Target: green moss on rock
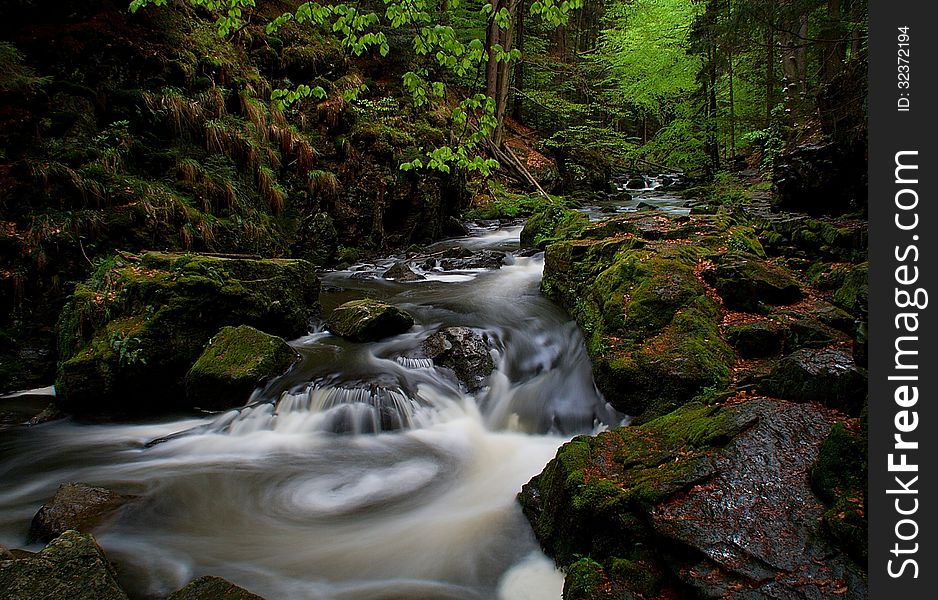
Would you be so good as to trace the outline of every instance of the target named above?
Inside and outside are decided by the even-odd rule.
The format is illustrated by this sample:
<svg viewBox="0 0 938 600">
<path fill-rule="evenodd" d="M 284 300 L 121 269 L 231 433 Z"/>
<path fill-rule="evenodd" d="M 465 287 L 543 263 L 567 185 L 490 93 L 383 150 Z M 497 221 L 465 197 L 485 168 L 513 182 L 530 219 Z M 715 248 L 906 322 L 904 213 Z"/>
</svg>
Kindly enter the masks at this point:
<svg viewBox="0 0 938 600">
<path fill-rule="evenodd" d="M 127 600 L 127 596 L 117 583 L 116 574 L 105 555 L 92 536 L 68 529 L 37 554 L 13 560 L 0 560 L 0 600 Z"/>
<path fill-rule="evenodd" d="M 405 332 L 413 326 L 415 320 L 409 313 L 384 302 L 371 299 L 363 299 L 344 303 L 335 308 L 329 318 L 327 324 L 328 329 L 337 335 L 359 342 L 373 341 Z"/>
<path fill-rule="evenodd" d="M 720 310 L 695 274 L 699 251 L 688 245 L 649 244 L 635 237 L 614 237 L 597 240 L 574 240 L 552 244 L 546 251 L 542 292 L 568 309 L 584 331 L 597 385 L 614 406 L 642 421 L 664 414 L 693 398 L 705 387 L 720 387 L 726 384 L 735 355 L 719 333 Z"/>
<path fill-rule="evenodd" d="M 186 392 L 193 406 L 213 410 L 243 405 L 255 388 L 272 377 L 281 374 L 293 364 L 299 356 L 282 338 L 264 333 L 250 326 L 243 325 L 235 327 L 224 327 L 211 340 L 199 358 L 188 372 L 185 379 Z"/>
<path fill-rule="evenodd" d="M 784 305 L 793 303 L 801 299 L 803 295 L 799 284 L 791 275 L 781 268 L 761 260 L 757 256 L 745 253 L 730 253 L 720 258 L 716 267 L 703 272 L 705 279 L 714 286 L 728 308 L 751 312 L 758 312 L 764 309 L 764 305 Z"/>
<path fill-rule="evenodd" d="M 836 423 L 832 427 L 827 438 L 821 446 L 818 458 L 811 470 L 810 475 L 813 488 L 829 507 L 824 516 L 826 530 L 838 546 L 860 564 L 865 564 L 867 560 L 867 538 L 868 522 L 866 516 L 867 456 L 866 436 L 858 431 L 851 431 L 842 423 Z"/>
<path fill-rule="evenodd" d="M 137 258 L 114 258 L 104 262 L 88 281 L 78 285 L 63 311 L 58 324 L 60 361 L 56 383 L 58 401 L 64 410 L 74 413 L 149 413 L 188 408 L 183 391 L 183 377 L 202 352 L 207 342 L 222 326 L 245 324 L 291 338 L 306 333 L 308 318 L 318 299 L 318 281 L 310 264 L 300 260 L 222 258 L 200 255 L 149 253 Z"/>
<path fill-rule="evenodd" d="M 533 214 L 527 221 L 520 235 L 521 247 L 534 247 L 543 249 L 553 241 L 576 236 L 588 224 L 588 217 L 581 212 L 560 206 L 553 206 L 540 212 Z"/>
</svg>

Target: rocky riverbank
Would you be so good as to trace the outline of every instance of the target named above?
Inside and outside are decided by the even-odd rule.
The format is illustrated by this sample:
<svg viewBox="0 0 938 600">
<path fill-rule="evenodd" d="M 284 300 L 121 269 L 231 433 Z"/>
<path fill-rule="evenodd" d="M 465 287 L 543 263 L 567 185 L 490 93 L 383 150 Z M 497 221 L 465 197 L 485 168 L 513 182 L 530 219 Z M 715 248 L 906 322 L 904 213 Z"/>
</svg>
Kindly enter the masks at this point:
<svg viewBox="0 0 938 600">
<path fill-rule="evenodd" d="M 564 599 L 655 597 L 690 594 L 711 599 L 762 594 L 774 597 L 866 597 L 865 297 L 864 222 L 811 219 L 757 211 L 737 205 L 680 217 L 650 210 L 590 223 L 574 212 L 557 210 L 530 219 L 521 240 L 546 248 L 542 291 L 566 308 L 584 331 L 597 385 L 614 407 L 634 416 L 632 426 L 569 442 L 518 497 L 544 548 L 567 573 Z"/>
</svg>

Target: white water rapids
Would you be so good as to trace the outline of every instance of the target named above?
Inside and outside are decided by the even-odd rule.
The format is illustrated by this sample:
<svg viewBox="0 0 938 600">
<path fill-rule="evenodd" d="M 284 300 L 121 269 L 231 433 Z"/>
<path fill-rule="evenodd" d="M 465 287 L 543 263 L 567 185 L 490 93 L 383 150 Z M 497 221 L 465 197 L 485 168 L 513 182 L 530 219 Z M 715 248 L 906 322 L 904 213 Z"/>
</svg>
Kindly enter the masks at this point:
<svg viewBox="0 0 938 600">
<path fill-rule="evenodd" d="M 131 424 L 83 424 L 68 420 L 0 431 L 0 544 L 23 548 L 30 519 L 62 482 L 77 481 L 139 496 L 93 533 L 118 568 L 123 586 L 136 598 L 160 598 L 201 574 L 219 575 L 269 599 L 386 599 L 399 598 L 541 600 L 561 597 L 562 576 L 541 552 L 515 498 L 522 485 L 540 471 L 566 439 L 620 421 L 596 393 L 579 331 L 566 315 L 538 293 L 543 258 L 517 256 L 518 227 L 483 232 L 437 246 L 510 251 L 501 269 L 450 271 L 418 268 L 428 279 L 406 284 L 381 279 L 391 260 L 325 275 L 324 314 L 339 302 L 367 295 L 385 299 L 415 314 L 417 325 L 405 334 L 375 343 L 357 345 L 321 331 L 292 342 L 305 360 L 259 393 L 248 407 L 220 414 Z M 472 327 L 490 339 L 496 367 L 485 388 L 473 396 L 461 390 L 452 375 L 414 352 L 433 331 L 452 325 Z"/>
</svg>

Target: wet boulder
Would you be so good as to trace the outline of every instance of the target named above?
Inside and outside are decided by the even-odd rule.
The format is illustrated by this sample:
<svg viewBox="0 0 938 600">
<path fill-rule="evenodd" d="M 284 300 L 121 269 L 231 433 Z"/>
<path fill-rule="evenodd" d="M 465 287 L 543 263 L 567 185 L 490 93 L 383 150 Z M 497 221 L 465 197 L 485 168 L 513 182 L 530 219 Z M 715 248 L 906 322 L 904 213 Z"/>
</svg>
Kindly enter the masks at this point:
<svg viewBox="0 0 938 600">
<path fill-rule="evenodd" d="M 327 327 L 332 333 L 351 340 L 362 342 L 378 340 L 405 332 L 413 326 L 414 322 L 412 315 L 387 303 L 371 299 L 362 299 L 344 303 L 334 309 L 327 322 Z"/>
<path fill-rule="evenodd" d="M 443 271 L 460 270 L 487 269 L 497 269 L 503 266 L 506 255 L 504 252 L 488 250 L 483 250 L 477 253 L 470 253 L 468 256 L 456 258 L 442 258 L 439 262 L 439 266 Z"/>
<path fill-rule="evenodd" d="M 105 555 L 92 536 L 68 529 L 37 554 L 13 560 L 0 560 L 0 600 L 127 600 L 127 595 L 118 585 L 115 572 Z"/>
<path fill-rule="evenodd" d="M 822 519 L 829 506 L 813 489 L 806 472 L 815 464 L 832 424 L 832 418 L 819 407 L 762 398 L 720 407 L 693 403 L 643 425 L 619 428 L 590 437 L 581 436 L 564 445 L 550 463 L 522 489 L 519 500 L 541 544 L 573 580 L 564 585 L 578 590 L 578 598 L 606 598 L 604 590 L 622 588 L 625 592 L 616 596 L 730 598 L 777 597 L 792 598 L 819 597 L 866 598 L 866 575 L 829 536 Z"/>
<path fill-rule="evenodd" d="M 797 319 L 789 324 L 790 333 L 786 342 L 785 352 L 791 352 L 803 348 L 823 348 L 846 336 L 817 320 L 807 317 Z"/>
<path fill-rule="evenodd" d="M 866 143 L 849 144 L 833 142 L 800 145 L 776 158 L 773 175 L 779 209 L 818 215 L 838 215 L 865 209 L 867 192 L 866 186 L 867 170 Z"/>
<path fill-rule="evenodd" d="M 397 262 L 385 272 L 384 271 L 383 278 L 401 282 L 412 282 L 426 279 L 424 276 L 412 270 L 408 264 L 404 262 Z"/>
<path fill-rule="evenodd" d="M 222 578 L 213 576 L 203 576 L 191 582 L 184 587 L 169 595 L 165 600 L 264 600 L 263 598 L 244 589 Z"/>
<path fill-rule="evenodd" d="M 589 222 L 588 218 L 584 213 L 559 206 L 552 206 L 542 211 L 534 214 L 526 221 L 520 235 L 521 248 L 532 247 L 543 249 L 553 241 L 573 236 L 584 228 Z"/>
<path fill-rule="evenodd" d="M 495 367 L 489 348 L 480 334 L 466 327 L 447 327 L 431 335 L 424 344 L 424 349 L 428 357 L 437 365 L 451 369 L 459 381 L 464 384 L 469 391 L 475 391 L 485 386 L 489 376 Z"/>
<path fill-rule="evenodd" d="M 724 332 L 725 339 L 743 359 L 760 358 L 778 355 L 782 350 L 787 334 L 787 328 L 782 324 L 773 320 L 767 320 L 727 327 Z"/>
<path fill-rule="evenodd" d="M 763 393 L 799 402 L 816 401 L 853 415 L 859 415 L 866 394 L 867 380 L 865 372 L 857 367 L 850 352 L 840 348 L 809 349 L 805 348 L 796 351 L 780 360 L 775 366 L 768 379 L 763 381 L 760 388 Z"/>
<path fill-rule="evenodd" d="M 799 283 L 783 269 L 747 253 L 732 253 L 722 256 L 716 267 L 708 269 L 703 272 L 705 280 L 715 287 L 728 309 L 757 312 L 763 304 L 774 305 L 786 305 L 799 301 L 803 296 Z"/>
<path fill-rule="evenodd" d="M 30 539 L 47 542 L 57 537 L 67 530 L 71 529 L 86 533 L 107 519 L 119 508 L 135 497 L 120 494 L 104 488 L 90 486 L 86 484 L 73 482 L 60 485 L 53 498 L 43 505 L 32 520 L 29 535 Z"/>
<path fill-rule="evenodd" d="M 691 400 L 705 388 L 725 385 L 736 355 L 720 334 L 721 309 L 695 275 L 697 256 L 692 248 L 660 244 L 635 245 L 635 238 L 616 238 L 611 239 L 563 241 L 549 246 L 545 253 L 545 269 L 541 287 L 544 294 L 568 310 L 584 331 L 596 383 L 606 398 L 616 409 L 633 416 L 638 423 L 666 413 Z"/>
<path fill-rule="evenodd" d="M 308 332 L 308 320 L 318 301 L 319 284 L 311 263 L 300 260 L 233 258 L 186 254 L 148 253 L 138 256 L 118 256 L 104 262 L 87 281 L 77 285 L 58 322 L 60 360 L 56 382 L 57 400 L 65 412 L 107 416 L 163 412 L 190 408 L 184 390 L 184 377 L 207 343 L 223 326 L 250 325 L 279 336 L 296 337 Z"/>
<path fill-rule="evenodd" d="M 206 410 L 221 410 L 232 407 L 242 406 L 255 388 L 272 378 L 283 373 L 299 359 L 299 354 L 280 337 L 270 335 L 246 325 L 222 328 L 210 341 L 203 352 L 185 376 L 186 392 L 192 405 Z"/>
</svg>

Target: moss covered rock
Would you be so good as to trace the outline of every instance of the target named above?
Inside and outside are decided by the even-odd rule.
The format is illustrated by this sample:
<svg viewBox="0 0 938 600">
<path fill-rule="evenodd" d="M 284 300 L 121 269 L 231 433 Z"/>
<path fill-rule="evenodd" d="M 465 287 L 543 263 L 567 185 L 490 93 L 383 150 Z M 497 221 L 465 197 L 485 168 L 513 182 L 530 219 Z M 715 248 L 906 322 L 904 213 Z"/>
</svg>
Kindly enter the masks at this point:
<svg viewBox="0 0 938 600">
<path fill-rule="evenodd" d="M 844 423 L 835 423 L 820 449 L 818 457 L 810 472 L 812 486 L 828 507 L 824 514 L 824 520 L 827 532 L 838 546 L 860 564 L 866 564 L 868 557 L 867 542 L 868 521 L 866 515 L 866 492 L 868 471 L 866 434 L 857 427 L 849 427 Z"/>
<path fill-rule="evenodd" d="M 802 292 L 798 282 L 781 268 L 766 262 L 753 255 L 745 253 L 730 253 L 720 258 L 716 267 L 703 272 L 705 279 L 714 286 L 728 308 L 741 311 L 754 312 L 761 310 L 764 304 L 773 305 L 784 305 L 796 302 L 802 298 Z"/>
<path fill-rule="evenodd" d="M 243 405 L 257 386 L 288 369 L 299 357 L 298 353 L 289 346 L 282 338 L 270 335 L 246 325 L 234 327 L 223 327 L 212 339 L 185 377 L 186 392 L 192 405 L 203 409 L 218 410 Z"/>
<path fill-rule="evenodd" d="M 778 355 L 782 351 L 788 332 L 787 328 L 780 322 L 772 320 L 763 320 L 739 325 L 727 326 L 724 333 L 727 340 L 742 358 L 760 358 Z"/>
<path fill-rule="evenodd" d="M 219 577 L 209 576 L 203 576 L 191 582 L 184 587 L 169 595 L 165 600 L 264 600 L 263 598 Z"/>
<path fill-rule="evenodd" d="M 384 302 L 371 299 L 362 299 L 344 303 L 335 308 L 329 318 L 327 324 L 328 329 L 335 334 L 359 342 L 373 341 L 405 332 L 413 326 L 415 320 L 409 313 Z"/>
<path fill-rule="evenodd" d="M 757 397 L 747 402 L 722 407 L 691 403 L 667 415 L 639 426 L 620 428 L 591 437 L 581 436 L 564 445 L 543 472 L 526 485 L 518 498 L 542 545 L 568 573 L 565 590 L 579 598 L 606 598 L 609 589 L 646 597 L 792 597 L 837 595 L 858 599 L 866 596 L 866 582 L 862 570 L 831 544 L 821 522 L 826 506 L 814 493 L 805 474 L 817 458 L 832 423 L 830 416 L 819 408 Z"/>
<path fill-rule="evenodd" d="M 188 408 L 183 386 L 183 377 L 202 352 L 209 339 L 223 326 L 246 324 L 286 337 L 296 337 L 308 331 L 308 319 L 318 300 L 318 281 L 310 264 L 300 260 L 223 258 L 203 255 L 149 253 L 138 257 L 114 258 L 102 264 L 89 280 L 77 286 L 60 318 L 58 327 L 60 360 L 56 384 L 58 400 L 65 411 L 82 414 L 97 413 L 116 414 L 149 413 Z"/>
<path fill-rule="evenodd" d="M 736 355 L 719 334 L 720 308 L 695 274 L 701 251 L 691 244 L 672 244 L 665 241 L 651 242 L 626 234 L 618 234 L 613 237 L 555 242 L 546 249 L 542 291 L 569 311 L 584 331 L 597 385 L 614 407 L 643 421 L 664 414 L 688 401 L 707 387 L 720 387 L 726 384 Z M 619 220 L 615 225 L 625 227 L 628 222 Z"/>
<path fill-rule="evenodd" d="M 527 221 L 520 235 L 521 247 L 533 247 L 544 249 L 550 242 L 575 235 L 585 227 L 588 222 L 588 218 L 585 214 L 578 211 L 560 206 L 554 206 L 533 214 Z"/>
<path fill-rule="evenodd" d="M 117 583 L 116 574 L 105 555 L 92 536 L 69 529 L 51 542 L 38 554 L 13 560 L 0 560 L 0 600 L 127 600 L 127 596 Z"/>
<path fill-rule="evenodd" d="M 767 394 L 799 402 L 816 401 L 853 415 L 859 415 L 867 392 L 867 379 L 865 373 L 857 367 L 850 352 L 837 348 L 800 349 L 785 357 L 776 364 L 769 377 L 760 384 L 760 389 Z"/>
</svg>

